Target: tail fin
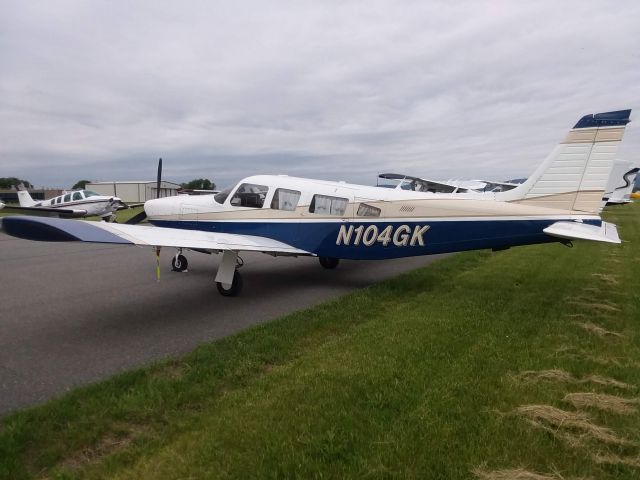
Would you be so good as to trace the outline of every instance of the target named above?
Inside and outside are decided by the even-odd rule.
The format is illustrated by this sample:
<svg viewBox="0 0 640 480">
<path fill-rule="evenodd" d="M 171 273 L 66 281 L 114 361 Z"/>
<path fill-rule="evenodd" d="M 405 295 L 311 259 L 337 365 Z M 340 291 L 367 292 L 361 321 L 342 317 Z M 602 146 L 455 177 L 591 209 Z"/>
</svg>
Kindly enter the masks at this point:
<svg viewBox="0 0 640 480">
<path fill-rule="evenodd" d="M 634 166 L 633 162 L 616 159 L 610 174 L 603 199 L 603 204 L 612 203 L 616 204 L 629 201 L 629 197 L 634 185 L 636 175 L 640 169 Z"/>
<path fill-rule="evenodd" d="M 509 191 L 496 194 L 497 200 L 508 201 L 550 208 L 593 213 L 598 213 L 601 208 L 601 202 L 619 145 L 622 139 L 626 125 L 629 121 L 631 109 L 583 116 L 577 123 L 562 142 L 558 144 L 538 169 L 521 185 Z"/>
<path fill-rule="evenodd" d="M 17 196 L 21 207 L 30 207 L 36 205 L 36 203 L 22 184 L 18 186 Z"/>
</svg>

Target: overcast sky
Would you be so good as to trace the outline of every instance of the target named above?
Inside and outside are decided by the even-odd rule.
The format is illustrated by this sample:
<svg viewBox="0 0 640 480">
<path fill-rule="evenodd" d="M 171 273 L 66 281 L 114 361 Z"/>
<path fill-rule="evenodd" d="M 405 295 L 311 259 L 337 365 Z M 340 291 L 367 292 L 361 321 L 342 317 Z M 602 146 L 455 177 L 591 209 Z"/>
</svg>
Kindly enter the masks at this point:
<svg viewBox="0 0 640 480">
<path fill-rule="evenodd" d="M 180 182 L 205 176 L 221 186 L 255 173 L 275 173 L 374 184 L 376 173 L 391 171 L 437 178 L 507 178 L 527 176 L 583 114 L 629 108 L 637 109 L 620 150 L 620 157 L 640 162 L 640 1 L 370 1 L 194 1 L 0 0 L 0 176 L 17 176 L 38 185 L 69 187 L 78 180 L 153 180 L 158 156 L 164 159 L 165 180 Z"/>
</svg>

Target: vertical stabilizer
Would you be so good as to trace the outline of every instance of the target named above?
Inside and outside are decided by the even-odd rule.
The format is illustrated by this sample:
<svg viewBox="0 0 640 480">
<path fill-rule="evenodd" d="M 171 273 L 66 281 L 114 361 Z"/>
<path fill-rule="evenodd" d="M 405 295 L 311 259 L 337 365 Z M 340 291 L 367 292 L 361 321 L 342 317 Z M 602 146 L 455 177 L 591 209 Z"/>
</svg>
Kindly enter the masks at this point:
<svg viewBox="0 0 640 480">
<path fill-rule="evenodd" d="M 31 207 L 35 205 L 36 205 L 36 203 L 32 198 L 28 192 L 24 187 L 20 188 L 20 186 L 17 192 L 19 202 L 21 207 Z"/>
<path fill-rule="evenodd" d="M 626 126 L 629 121 L 631 110 L 617 111 L 587 115 L 581 118 L 561 143 L 557 145 L 539 168 L 529 177 L 525 183 L 509 191 L 497 194 L 495 199 L 558 209 L 595 213 L 600 211 L 602 198 L 605 192 L 610 173 Z"/>
<path fill-rule="evenodd" d="M 630 201 L 630 197 L 639 168 L 634 166 L 633 162 L 617 159 L 614 163 L 607 185 L 605 193 L 603 197 L 603 204 L 615 204 L 626 203 Z"/>
</svg>

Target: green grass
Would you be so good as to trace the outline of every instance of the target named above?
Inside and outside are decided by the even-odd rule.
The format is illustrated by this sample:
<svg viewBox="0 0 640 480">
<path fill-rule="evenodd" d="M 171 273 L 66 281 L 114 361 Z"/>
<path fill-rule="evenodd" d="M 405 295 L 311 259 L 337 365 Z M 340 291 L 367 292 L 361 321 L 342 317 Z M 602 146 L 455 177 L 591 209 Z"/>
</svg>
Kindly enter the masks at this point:
<svg viewBox="0 0 640 480">
<path fill-rule="evenodd" d="M 524 382 L 516 376 L 527 370 L 563 369 L 578 379 L 597 374 L 640 387 L 640 340 L 637 333 L 640 316 L 640 204 L 614 208 L 607 217 L 619 225 L 622 238 L 629 241 L 620 246 L 580 242 L 571 250 L 557 244 L 517 248 L 497 253 L 483 251 L 461 254 L 339 299 L 200 347 L 189 355 L 130 372 L 76 391 L 42 406 L 10 415 L 0 422 L 0 478 L 347 478 L 470 478 L 475 467 L 489 470 L 521 468 L 566 478 L 637 479 L 640 469 L 624 463 L 639 461 L 640 417 L 585 408 L 593 423 L 608 428 L 630 442 L 625 445 L 608 444 L 563 427 L 537 428 L 515 412 L 520 405 L 550 405 L 573 413 L 576 409 L 561 400 L 569 392 L 597 392 L 626 397 L 640 396 L 638 391 L 590 383 Z M 612 333 L 600 337 L 578 324 L 595 324 Z M 597 463 L 595 456 L 608 456 L 610 463 Z"/>
</svg>

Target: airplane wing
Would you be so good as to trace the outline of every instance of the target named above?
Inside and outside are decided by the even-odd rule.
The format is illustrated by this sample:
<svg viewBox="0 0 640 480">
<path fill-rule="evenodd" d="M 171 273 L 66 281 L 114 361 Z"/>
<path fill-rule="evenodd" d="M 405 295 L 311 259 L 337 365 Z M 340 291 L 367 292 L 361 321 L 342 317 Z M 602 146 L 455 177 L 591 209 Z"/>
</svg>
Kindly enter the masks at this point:
<svg viewBox="0 0 640 480">
<path fill-rule="evenodd" d="M 601 226 L 590 225 L 576 222 L 559 221 L 544 229 L 543 232 L 551 236 L 567 239 L 581 239 L 620 244 L 621 242 L 615 225 L 607 222 L 602 222 Z"/>
<path fill-rule="evenodd" d="M 211 251 L 250 251 L 294 255 L 312 255 L 312 253 L 266 237 L 237 234 L 208 232 L 182 229 L 157 227 L 146 225 L 133 225 L 99 222 L 20 216 L 10 216 L 1 218 L 1 227 L 7 234 L 24 239 L 46 241 L 75 241 L 132 245 L 147 245 L 157 247 L 172 247 Z"/>
<path fill-rule="evenodd" d="M 41 216 L 53 216 L 76 217 L 81 217 L 87 214 L 87 210 L 77 209 L 51 208 L 45 207 L 25 207 L 8 205 L 4 204 L 3 212 L 10 213 L 20 213 Z"/>
</svg>

